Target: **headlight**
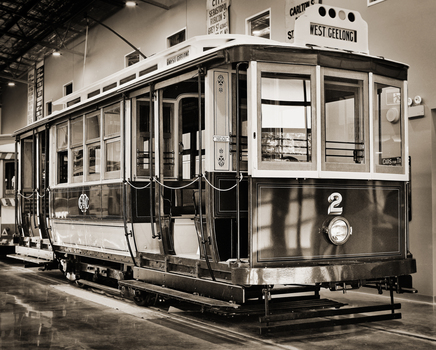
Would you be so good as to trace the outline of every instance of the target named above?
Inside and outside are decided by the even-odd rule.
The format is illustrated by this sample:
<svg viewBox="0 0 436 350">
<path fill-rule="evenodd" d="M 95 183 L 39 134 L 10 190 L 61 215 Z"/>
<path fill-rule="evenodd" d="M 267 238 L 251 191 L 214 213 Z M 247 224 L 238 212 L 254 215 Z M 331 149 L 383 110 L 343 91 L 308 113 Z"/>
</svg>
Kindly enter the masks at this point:
<svg viewBox="0 0 436 350">
<path fill-rule="evenodd" d="M 349 223 L 345 218 L 341 217 L 334 217 L 328 224 L 325 230 L 331 242 L 336 245 L 342 245 L 347 242 L 350 237 L 352 233 L 352 229 Z"/>
</svg>

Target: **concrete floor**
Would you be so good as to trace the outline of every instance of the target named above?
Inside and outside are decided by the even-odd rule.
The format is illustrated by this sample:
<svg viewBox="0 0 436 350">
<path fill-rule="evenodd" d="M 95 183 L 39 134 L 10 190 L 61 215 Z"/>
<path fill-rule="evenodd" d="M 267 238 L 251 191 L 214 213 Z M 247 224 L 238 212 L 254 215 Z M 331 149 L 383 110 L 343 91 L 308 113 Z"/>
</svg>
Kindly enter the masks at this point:
<svg viewBox="0 0 436 350">
<path fill-rule="evenodd" d="M 228 318 L 211 314 L 202 314 L 194 309 L 190 310 L 172 307 L 163 311 L 155 308 L 138 307 L 133 303 L 82 289 L 66 282 L 59 271 L 40 272 L 35 268 L 24 268 L 20 262 L 0 259 L 0 349 L 106 349 L 202 349 L 312 349 L 436 349 L 436 305 L 395 299 L 402 304 L 402 319 L 305 331 L 284 332 L 260 336 L 256 331 L 256 325 L 244 319 Z M 360 292 L 336 293 L 327 292 L 329 298 L 343 302 L 362 305 L 389 302 L 387 295 L 382 296 Z"/>
</svg>

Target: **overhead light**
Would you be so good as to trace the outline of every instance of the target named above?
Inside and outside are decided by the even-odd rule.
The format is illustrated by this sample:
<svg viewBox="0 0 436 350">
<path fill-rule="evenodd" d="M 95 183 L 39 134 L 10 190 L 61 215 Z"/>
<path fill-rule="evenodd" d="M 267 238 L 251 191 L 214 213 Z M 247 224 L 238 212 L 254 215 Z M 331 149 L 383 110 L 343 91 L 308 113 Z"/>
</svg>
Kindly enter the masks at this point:
<svg viewBox="0 0 436 350">
<path fill-rule="evenodd" d="M 13 82 L 8 82 L 8 86 L 15 86 L 15 83 Z"/>
<path fill-rule="evenodd" d="M 61 56 L 61 53 L 60 52 L 56 50 L 57 51 L 55 51 L 51 54 L 54 56 Z"/>
<path fill-rule="evenodd" d="M 135 7 L 137 5 L 135 1 L 126 1 L 126 6 L 131 7 Z"/>
</svg>

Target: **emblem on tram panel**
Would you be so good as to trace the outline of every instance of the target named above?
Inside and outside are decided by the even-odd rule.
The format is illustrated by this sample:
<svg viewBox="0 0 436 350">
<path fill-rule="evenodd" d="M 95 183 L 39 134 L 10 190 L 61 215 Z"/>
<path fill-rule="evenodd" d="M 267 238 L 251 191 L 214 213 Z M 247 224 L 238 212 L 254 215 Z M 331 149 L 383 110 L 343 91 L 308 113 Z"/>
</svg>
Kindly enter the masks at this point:
<svg viewBox="0 0 436 350">
<path fill-rule="evenodd" d="M 82 213 L 84 213 L 88 210 L 89 206 L 89 199 L 87 195 L 85 194 L 81 194 L 78 200 L 78 206 Z"/>
<path fill-rule="evenodd" d="M 220 86 L 219 88 L 219 92 L 221 92 L 222 94 L 223 90 L 224 79 L 223 75 L 219 75 L 217 81 L 217 82 Z"/>
<path fill-rule="evenodd" d="M 225 164 L 225 159 L 223 155 L 224 152 L 222 148 L 219 151 L 220 154 L 218 159 L 218 163 L 220 167 L 223 167 Z"/>
</svg>

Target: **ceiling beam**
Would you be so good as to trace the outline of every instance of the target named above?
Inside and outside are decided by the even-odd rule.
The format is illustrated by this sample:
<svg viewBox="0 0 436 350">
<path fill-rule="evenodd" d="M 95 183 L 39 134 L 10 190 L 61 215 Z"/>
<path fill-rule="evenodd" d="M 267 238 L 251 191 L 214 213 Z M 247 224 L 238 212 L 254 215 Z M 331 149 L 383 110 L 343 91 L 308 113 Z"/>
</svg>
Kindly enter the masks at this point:
<svg viewBox="0 0 436 350">
<path fill-rule="evenodd" d="M 12 81 L 25 84 L 29 84 L 29 81 L 21 79 L 15 78 L 14 77 L 3 74 L 0 74 L 0 79 L 4 79 L 10 81 Z"/>
<path fill-rule="evenodd" d="M 78 51 L 72 50 L 52 44 L 48 42 L 37 40 L 27 37 L 13 33 L 1 30 L 0 29 L 0 34 L 2 35 L 11 37 L 16 39 L 25 41 L 29 43 L 40 45 L 44 47 L 56 50 L 63 51 L 82 56 L 84 56 L 84 54 Z"/>
</svg>

